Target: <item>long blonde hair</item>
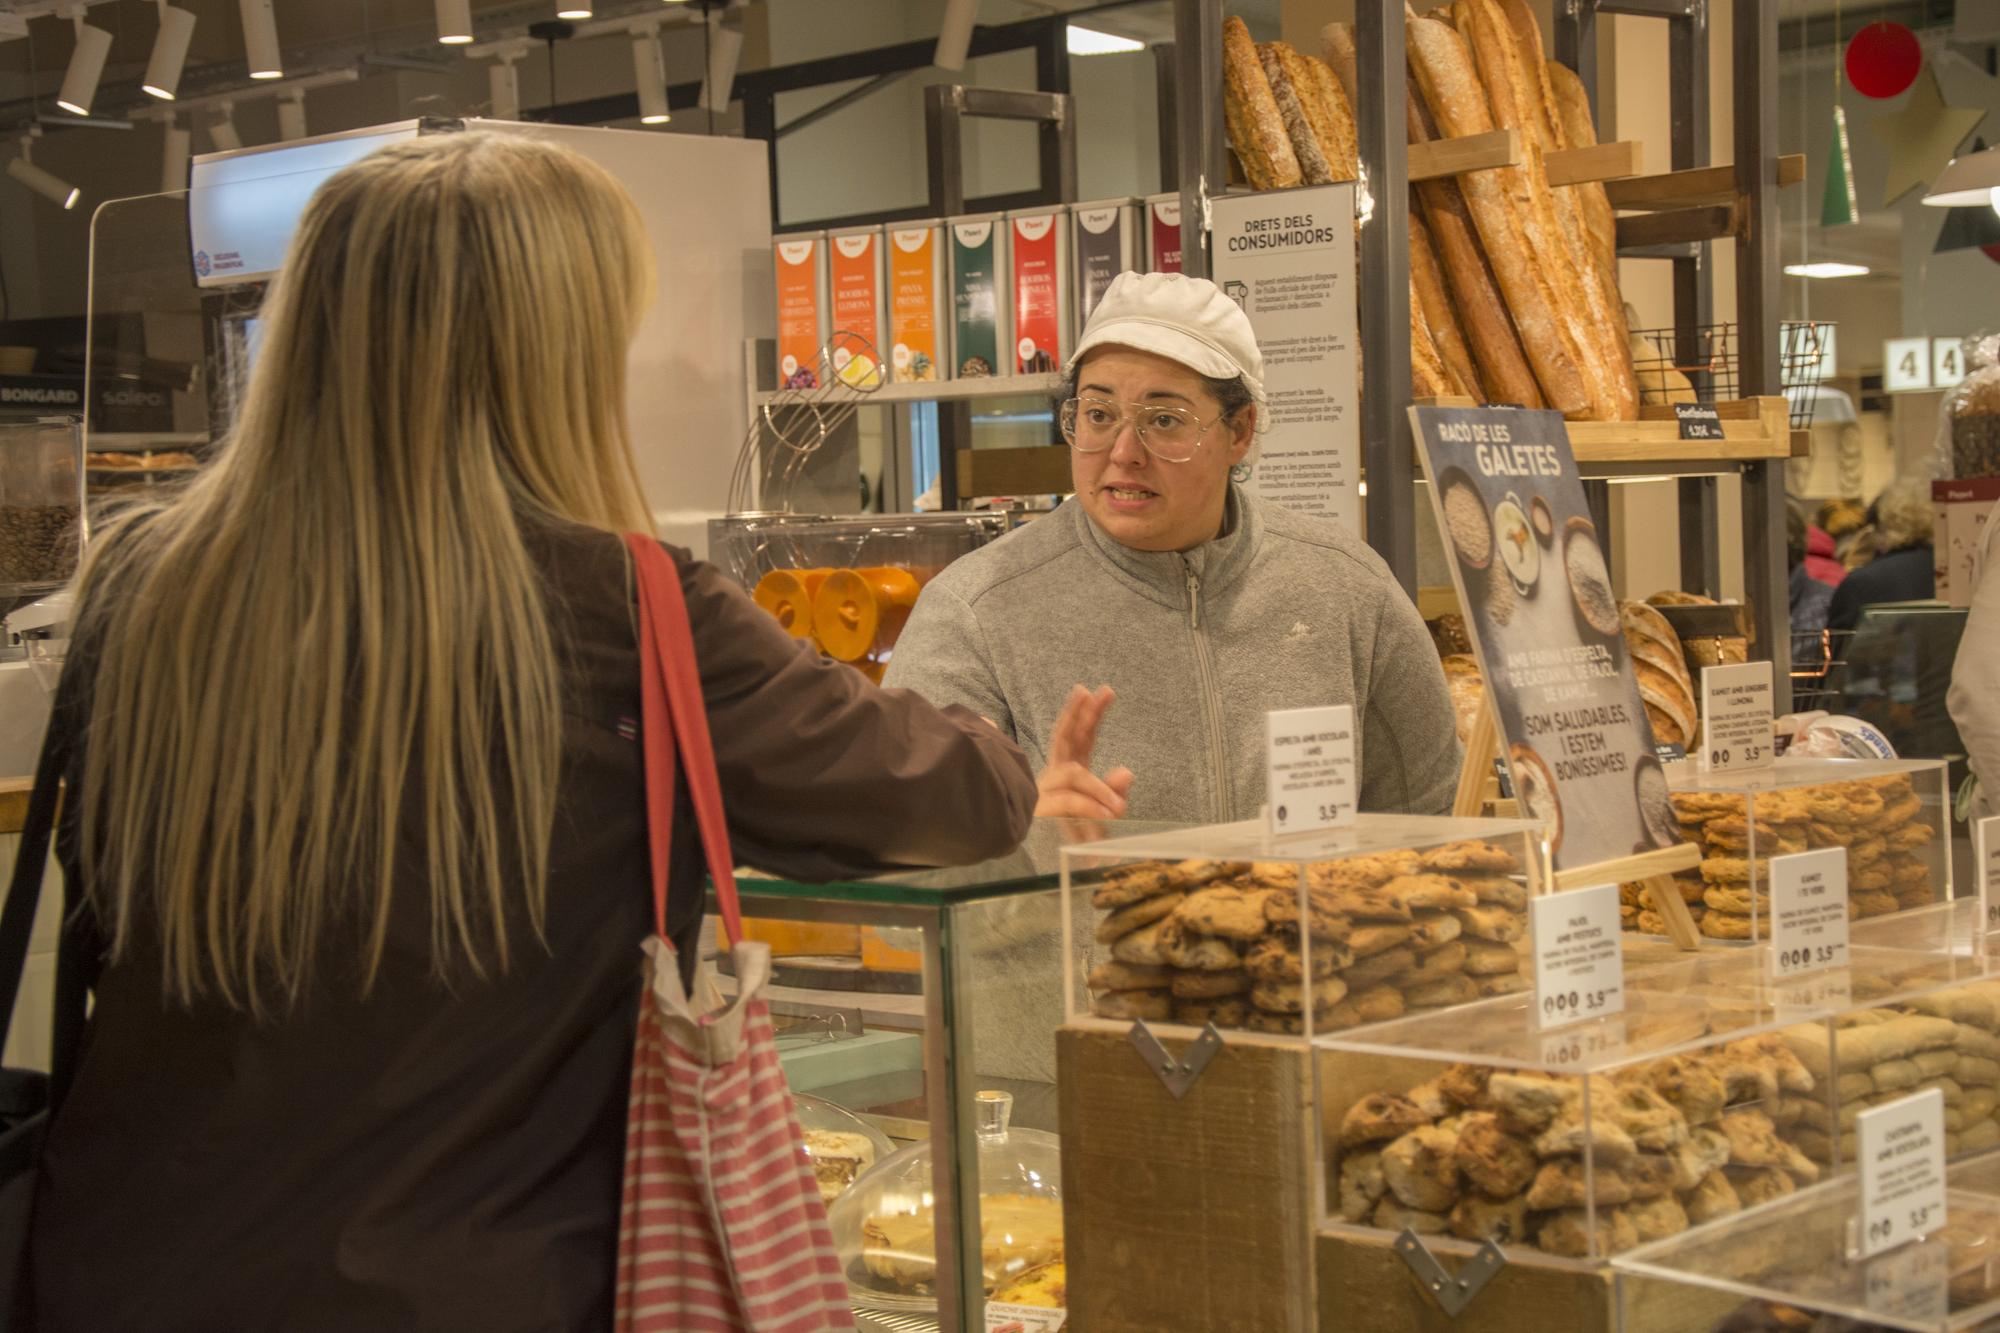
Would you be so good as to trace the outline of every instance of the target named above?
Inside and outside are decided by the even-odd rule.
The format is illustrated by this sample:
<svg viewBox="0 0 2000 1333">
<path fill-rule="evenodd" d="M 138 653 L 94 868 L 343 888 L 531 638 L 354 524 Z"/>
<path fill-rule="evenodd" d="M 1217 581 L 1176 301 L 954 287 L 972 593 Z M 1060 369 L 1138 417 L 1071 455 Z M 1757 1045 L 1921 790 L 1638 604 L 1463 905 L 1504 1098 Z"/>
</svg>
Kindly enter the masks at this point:
<svg viewBox="0 0 2000 1333">
<path fill-rule="evenodd" d="M 523 511 L 609 530 L 651 530 L 623 414 L 627 350 L 653 282 L 652 260 L 635 206 L 608 173 L 572 152 L 524 137 L 462 132 L 389 146 L 332 176 L 312 199 L 263 309 L 263 338 L 239 413 L 213 464 L 169 502 L 124 514 L 102 531 L 83 572 L 81 640 L 101 645 L 93 678 L 82 806 L 86 885 L 119 957 L 157 930 L 166 994 L 185 1003 L 207 993 L 254 1012 L 301 997 L 323 942 L 356 940 L 364 989 L 381 967 L 392 901 L 398 845 L 413 853 L 429 898 L 431 964 L 437 975 L 508 967 L 508 899 L 519 894 L 540 937 L 562 731 L 557 647 L 518 522 Z"/>
</svg>

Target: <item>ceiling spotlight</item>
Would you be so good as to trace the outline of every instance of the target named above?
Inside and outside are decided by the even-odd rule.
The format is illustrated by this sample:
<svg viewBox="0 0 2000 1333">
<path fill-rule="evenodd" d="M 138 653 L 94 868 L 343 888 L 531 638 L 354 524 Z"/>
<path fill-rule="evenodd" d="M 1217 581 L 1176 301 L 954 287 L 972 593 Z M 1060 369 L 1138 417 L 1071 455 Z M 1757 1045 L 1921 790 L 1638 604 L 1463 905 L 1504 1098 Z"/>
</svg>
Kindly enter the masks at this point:
<svg viewBox="0 0 2000 1333">
<path fill-rule="evenodd" d="M 249 74 L 253 79 L 273 79 L 283 77 L 283 66 L 272 0 L 239 0 Z"/>
<path fill-rule="evenodd" d="M 88 116 L 112 42 L 110 31 L 86 24 L 79 13 L 75 21 L 76 42 L 57 97 L 57 106 L 78 116 Z"/>
<path fill-rule="evenodd" d="M 181 126 L 178 121 L 170 121 L 165 125 L 162 162 L 161 194 L 186 190 L 189 185 L 189 167 L 191 151 L 191 131 Z"/>
<path fill-rule="evenodd" d="M 511 58 L 502 58 L 488 68 L 490 104 L 489 114 L 494 120 L 518 120 L 520 116 L 520 95 L 518 70 Z"/>
<path fill-rule="evenodd" d="M 560 0 L 557 12 L 557 18 L 565 20 L 589 19 L 594 15 L 592 0 Z"/>
<path fill-rule="evenodd" d="M 932 63 L 938 68 L 954 71 L 962 70 L 966 62 L 979 0 L 946 0 Z"/>
<path fill-rule="evenodd" d="M 1069 55 L 1086 56 L 1134 52 L 1145 50 L 1145 44 L 1137 40 L 1069 23 L 1067 27 L 1066 46 Z"/>
<path fill-rule="evenodd" d="M 31 136 L 22 140 L 20 154 L 7 164 L 7 174 L 65 210 L 72 210 L 80 197 L 81 190 L 33 163 L 29 157 Z"/>
<path fill-rule="evenodd" d="M 641 124 L 663 124 L 671 120 L 665 86 L 665 69 L 659 34 L 656 29 L 635 30 L 632 35 L 632 53 Z"/>
<path fill-rule="evenodd" d="M 439 43 L 450 45 L 468 44 L 473 41 L 473 27 L 469 0 L 434 0 Z"/>
<path fill-rule="evenodd" d="M 172 6 L 160 0 L 160 22 L 142 84 L 143 91 L 161 100 L 174 100 L 196 22 L 195 15 L 190 11 Z"/>
<path fill-rule="evenodd" d="M 1986 148 L 1953 158 L 1921 201 L 1927 205 L 1944 207 L 1969 206 L 1988 202 L 1993 189 L 2000 186 L 2000 148 Z"/>
<path fill-rule="evenodd" d="M 719 15 L 710 17 L 710 36 L 707 72 L 700 94 L 700 103 L 709 113 L 722 114 L 728 111 L 744 38 L 741 28 L 722 23 Z"/>
<path fill-rule="evenodd" d="M 280 97 L 277 107 L 280 139 L 289 142 L 306 138 L 308 134 L 303 92 Z"/>
<path fill-rule="evenodd" d="M 1865 276 L 1871 271 L 1867 266 L 1840 262 L 1823 261 L 1819 262 L 1788 265 L 1783 269 L 1786 275 L 1812 279 L 1826 279 Z"/>
<path fill-rule="evenodd" d="M 212 149 L 219 152 L 232 152 L 242 149 L 241 139 L 233 120 L 233 103 L 224 100 L 219 107 L 220 114 L 218 119 L 211 122 L 208 129 Z"/>
</svg>

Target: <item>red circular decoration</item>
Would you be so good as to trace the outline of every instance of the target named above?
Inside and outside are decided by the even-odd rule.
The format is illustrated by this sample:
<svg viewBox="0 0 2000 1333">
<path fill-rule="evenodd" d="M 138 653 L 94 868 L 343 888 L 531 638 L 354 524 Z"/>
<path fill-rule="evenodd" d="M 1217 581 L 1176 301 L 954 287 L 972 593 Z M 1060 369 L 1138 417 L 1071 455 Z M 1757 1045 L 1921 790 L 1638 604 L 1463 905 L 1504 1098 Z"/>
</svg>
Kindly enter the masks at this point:
<svg viewBox="0 0 2000 1333">
<path fill-rule="evenodd" d="M 1845 65 L 1848 82 L 1862 95 L 1876 99 L 1892 98 L 1907 90 L 1913 83 L 1922 66 L 1923 56 L 1917 37 L 1907 26 L 1879 20 L 1863 28 L 1852 37 L 1846 49 Z"/>
<path fill-rule="evenodd" d="M 1979 248 L 1989 259 L 2000 264 L 2000 243 L 1993 243 L 1980 246 Z"/>
</svg>

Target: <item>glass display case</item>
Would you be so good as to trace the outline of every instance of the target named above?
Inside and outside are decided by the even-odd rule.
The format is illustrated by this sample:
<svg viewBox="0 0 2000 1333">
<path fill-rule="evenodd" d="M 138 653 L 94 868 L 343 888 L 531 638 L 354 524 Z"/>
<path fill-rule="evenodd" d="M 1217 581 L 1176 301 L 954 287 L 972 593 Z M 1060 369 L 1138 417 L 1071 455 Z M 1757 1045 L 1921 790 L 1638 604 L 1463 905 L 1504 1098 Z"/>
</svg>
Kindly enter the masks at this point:
<svg viewBox="0 0 2000 1333">
<path fill-rule="evenodd" d="M 1300 1037 L 1525 990 L 1519 947 L 1526 934 L 1527 900 L 1548 878 L 1543 826 L 1532 821 L 1447 819 L 1364 814 L 1350 827 L 1275 839 L 1260 821 L 1078 843 L 1064 849 L 1065 994 L 1071 1022 L 1152 1022 Z"/>
<path fill-rule="evenodd" d="M 1061 1286 L 1060 1152 L 1055 1089 L 1056 1035 L 1062 1021 L 1060 846 L 1102 830 L 1079 821 L 1037 821 L 1025 845 L 1010 856 L 971 867 L 811 884 L 745 872 L 738 879 L 743 912 L 768 936 L 783 935 L 793 944 L 775 963 L 769 997 L 781 1055 L 847 1266 L 859 1326 L 865 1330 L 981 1329 L 988 1298 L 1033 1305 Z M 1119 825 L 1120 832 L 1163 833 L 1172 825 Z M 844 942 L 865 931 L 858 953 Z M 803 953 L 817 940 L 828 954 Z"/>
<path fill-rule="evenodd" d="M 1705 855 L 1699 866 L 1676 875 L 1675 885 L 1705 937 L 1723 941 L 1756 941 L 1769 937 L 1769 869 L 1771 857 L 1832 847 L 1847 850 L 1851 915 L 1863 920 L 1926 907 L 1953 898 L 1953 879 L 1949 838 L 1951 807 L 1946 764 L 1927 760 L 1782 759 L 1763 769 L 1702 775 L 1691 760 L 1667 767 L 1674 809 L 1684 838 L 1700 845 Z M 1648 889 L 1629 883 L 1623 889 L 1626 928 L 1649 933 L 1664 933 Z"/>
</svg>

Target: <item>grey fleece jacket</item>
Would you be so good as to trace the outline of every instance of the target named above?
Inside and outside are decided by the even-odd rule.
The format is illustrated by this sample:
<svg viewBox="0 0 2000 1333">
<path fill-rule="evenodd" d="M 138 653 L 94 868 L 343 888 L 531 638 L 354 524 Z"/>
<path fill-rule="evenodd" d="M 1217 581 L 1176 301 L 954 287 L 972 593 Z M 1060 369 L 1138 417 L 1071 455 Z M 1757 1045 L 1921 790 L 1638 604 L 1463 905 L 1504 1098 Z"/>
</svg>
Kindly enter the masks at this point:
<svg viewBox="0 0 2000 1333">
<path fill-rule="evenodd" d="M 1265 801 L 1265 713 L 1277 709 L 1354 704 L 1362 811 L 1448 813 L 1460 764 L 1454 717 L 1439 660 L 1422 620 L 1379 556 L 1334 523 L 1293 513 L 1232 487 L 1223 535 L 1186 553 L 1155 553 L 1128 549 L 1097 529 L 1074 499 L 1001 540 L 955 561 L 927 586 L 895 647 L 883 684 L 914 689 L 938 705 L 963 704 L 996 722 L 1042 767 L 1052 730 L 1071 686 L 1110 684 L 1119 696 L 1101 726 L 1092 767 L 1100 773 L 1123 764 L 1136 774 L 1127 812 L 1131 819 L 1208 823 L 1253 818 Z"/>
</svg>

